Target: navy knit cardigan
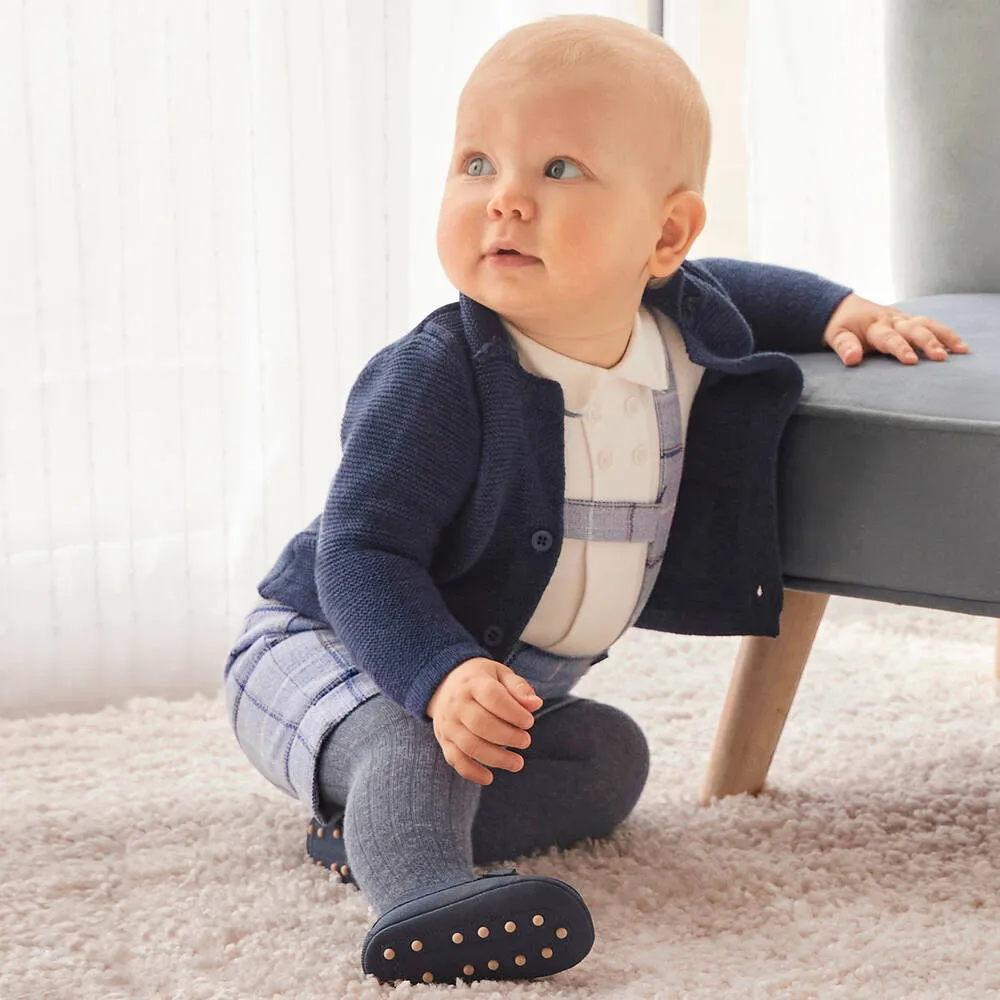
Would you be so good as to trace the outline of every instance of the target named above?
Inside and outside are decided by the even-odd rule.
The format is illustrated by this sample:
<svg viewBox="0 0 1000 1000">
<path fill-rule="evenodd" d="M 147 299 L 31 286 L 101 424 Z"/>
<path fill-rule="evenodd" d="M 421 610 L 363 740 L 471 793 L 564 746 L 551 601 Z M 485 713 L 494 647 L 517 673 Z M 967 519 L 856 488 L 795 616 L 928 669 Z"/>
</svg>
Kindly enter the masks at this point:
<svg viewBox="0 0 1000 1000">
<path fill-rule="evenodd" d="M 365 367 L 349 395 L 342 430 L 343 453 L 321 516 L 289 542 L 258 591 L 330 626 L 382 691 L 418 718 L 443 677 L 464 660 L 481 655 L 504 661 L 535 610 L 560 555 L 564 493 L 563 398 L 559 384 L 524 371 L 497 314 L 465 296 L 433 312 L 410 333 L 379 351 Z M 782 598 L 776 507 L 776 458 L 783 429 L 801 394 L 801 370 L 784 352 L 820 351 L 827 321 L 849 289 L 802 271 L 723 259 L 686 262 L 666 285 L 646 291 L 644 303 L 677 322 L 691 360 L 705 369 L 689 418 L 682 480 L 665 559 L 638 626 L 688 634 L 777 634 Z"/>
</svg>

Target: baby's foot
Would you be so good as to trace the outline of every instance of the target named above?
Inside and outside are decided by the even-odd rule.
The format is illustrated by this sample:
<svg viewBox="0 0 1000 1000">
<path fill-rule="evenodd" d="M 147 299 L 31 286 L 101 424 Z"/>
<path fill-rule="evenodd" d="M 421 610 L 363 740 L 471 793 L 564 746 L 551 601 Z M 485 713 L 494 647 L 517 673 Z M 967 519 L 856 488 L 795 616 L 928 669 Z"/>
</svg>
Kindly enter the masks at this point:
<svg viewBox="0 0 1000 1000">
<path fill-rule="evenodd" d="M 375 975 L 380 981 L 443 982 L 484 979 L 531 979 L 555 974 L 580 962 L 593 946 L 594 932 L 590 914 L 580 894 L 565 882 L 541 876 L 522 876 L 510 869 L 433 891 L 398 905 L 381 915 L 366 936 L 361 957 L 364 971 Z"/>
</svg>

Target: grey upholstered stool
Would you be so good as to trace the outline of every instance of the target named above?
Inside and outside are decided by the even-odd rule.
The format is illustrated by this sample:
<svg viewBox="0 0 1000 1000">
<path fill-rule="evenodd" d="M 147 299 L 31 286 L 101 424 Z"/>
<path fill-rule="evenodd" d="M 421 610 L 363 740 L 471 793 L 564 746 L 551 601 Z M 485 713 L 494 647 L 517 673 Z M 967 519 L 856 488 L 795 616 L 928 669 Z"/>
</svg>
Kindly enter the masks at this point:
<svg viewBox="0 0 1000 1000">
<path fill-rule="evenodd" d="M 970 346 L 971 353 L 907 368 L 893 359 L 869 356 L 857 369 L 846 369 L 834 354 L 798 356 L 807 381 L 803 400 L 790 422 L 781 454 L 779 496 L 786 593 L 778 639 L 743 639 L 702 793 L 702 800 L 761 789 L 830 593 L 1000 618 L 1000 294 L 996 295 L 942 295 L 899 303 L 904 311 L 931 316 L 954 328 Z"/>
<path fill-rule="evenodd" d="M 992 0 L 968 0 L 957 6 L 932 0 L 888 0 L 887 41 L 890 165 L 892 169 L 894 265 L 905 311 L 938 319 L 955 329 L 970 346 L 970 354 L 910 367 L 880 356 L 868 356 L 858 368 L 847 370 L 833 353 L 798 357 L 807 381 L 802 402 L 790 422 L 782 450 L 779 493 L 786 590 L 779 637 L 743 639 L 702 791 L 702 801 L 731 794 L 760 791 L 830 593 L 1000 617 L 1000 202 L 995 185 L 1000 168 L 1000 7 Z"/>
</svg>

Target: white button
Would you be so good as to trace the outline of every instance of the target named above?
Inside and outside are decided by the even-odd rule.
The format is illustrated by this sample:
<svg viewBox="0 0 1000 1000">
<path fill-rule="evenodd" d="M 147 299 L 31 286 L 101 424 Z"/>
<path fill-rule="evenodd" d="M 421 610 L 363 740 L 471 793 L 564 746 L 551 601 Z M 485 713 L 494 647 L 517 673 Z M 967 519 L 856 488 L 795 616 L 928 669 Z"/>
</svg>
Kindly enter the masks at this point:
<svg viewBox="0 0 1000 1000">
<path fill-rule="evenodd" d="M 629 396 L 625 403 L 625 409 L 627 414 L 634 415 L 638 413 L 641 407 L 640 401 L 637 396 Z"/>
<path fill-rule="evenodd" d="M 643 464 L 648 461 L 649 455 L 649 449 L 644 445 L 639 445 L 634 449 L 632 457 L 634 464 L 639 465 Z"/>
<path fill-rule="evenodd" d="M 598 464 L 600 468 L 605 469 L 611 467 L 614 461 L 613 451 L 606 449 L 600 452 L 598 456 Z"/>
</svg>

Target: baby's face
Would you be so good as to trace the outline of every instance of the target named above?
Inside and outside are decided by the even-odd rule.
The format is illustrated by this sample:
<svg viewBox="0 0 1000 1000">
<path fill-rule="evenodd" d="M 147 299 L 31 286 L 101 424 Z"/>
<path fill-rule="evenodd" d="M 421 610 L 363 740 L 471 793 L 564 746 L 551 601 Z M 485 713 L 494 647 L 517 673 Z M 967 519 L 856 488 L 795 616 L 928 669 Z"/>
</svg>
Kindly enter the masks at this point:
<svg viewBox="0 0 1000 1000">
<path fill-rule="evenodd" d="M 499 80 L 491 73 L 474 74 L 460 101 L 454 152 L 439 218 L 438 249 L 443 268 L 456 288 L 522 327 L 597 327 L 632 320 L 649 275 L 646 265 L 661 233 L 660 210 L 668 192 L 655 158 L 641 101 L 633 100 L 626 85 L 593 68 L 580 67 L 541 79 Z"/>
</svg>

